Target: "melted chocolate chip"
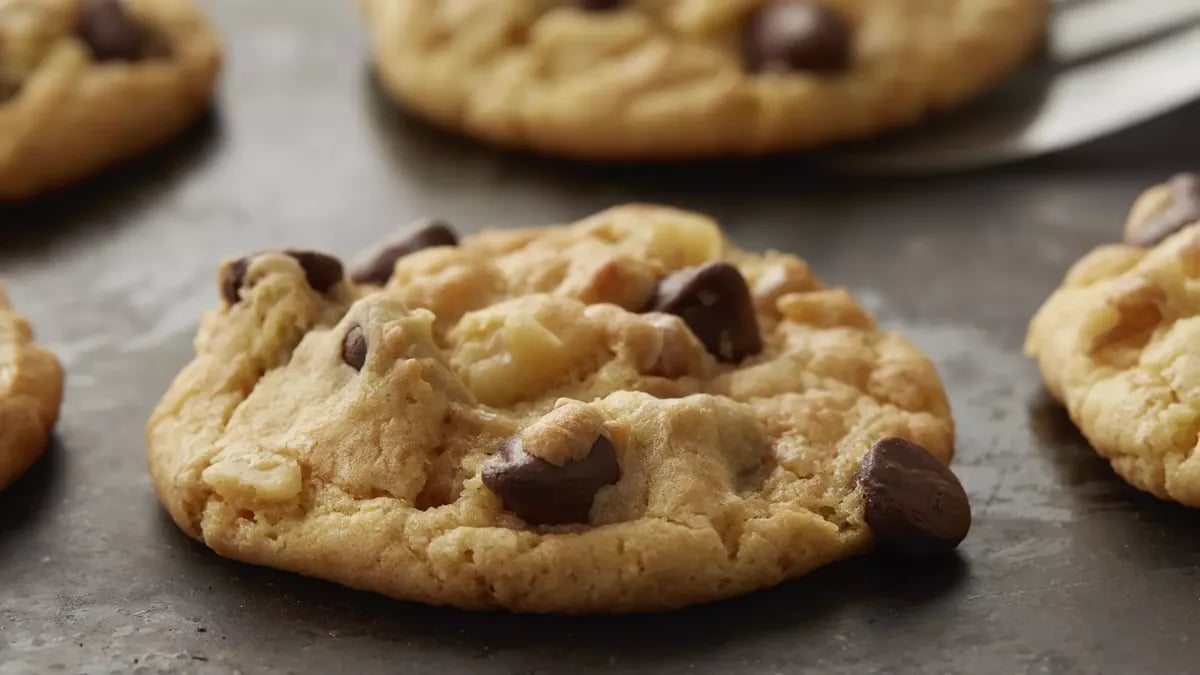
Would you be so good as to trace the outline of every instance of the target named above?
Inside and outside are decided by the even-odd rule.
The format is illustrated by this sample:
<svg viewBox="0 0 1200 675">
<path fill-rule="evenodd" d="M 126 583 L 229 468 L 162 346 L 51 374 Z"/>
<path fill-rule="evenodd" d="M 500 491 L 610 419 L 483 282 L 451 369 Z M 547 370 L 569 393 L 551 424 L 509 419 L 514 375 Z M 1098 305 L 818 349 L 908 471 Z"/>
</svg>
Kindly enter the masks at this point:
<svg viewBox="0 0 1200 675">
<path fill-rule="evenodd" d="M 1135 246 L 1148 247 L 1156 245 L 1181 229 L 1200 220 L 1200 174 L 1192 173 L 1185 173 L 1174 176 L 1169 182 L 1171 197 L 1170 205 L 1155 216 L 1144 223 L 1125 242 Z"/>
<path fill-rule="evenodd" d="M 79 35 L 92 51 L 94 58 L 100 61 L 135 61 L 142 58 L 150 41 L 147 29 L 136 20 L 126 9 L 122 0 L 80 0 L 80 14 Z"/>
<path fill-rule="evenodd" d="M 308 284 L 319 293 L 324 293 L 345 277 L 342 264 L 337 258 L 319 252 L 303 250 L 290 250 L 283 251 L 298 261 L 304 270 Z"/>
<path fill-rule="evenodd" d="M 324 293 L 344 277 L 342 263 L 336 258 L 319 252 L 298 250 L 281 251 L 297 260 L 305 272 L 307 284 L 319 293 Z M 222 269 L 220 275 L 220 290 L 222 298 L 230 305 L 240 302 L 240 293 L 250 261 L 256 256 L 261 254 L 256 253 L 226 264 Z"/>
<path fill-rule="evenodd" d="M 450 226 L 439 220 L 428 219 L 416 222 L 392 237 L 362 252 L 351 265 L 351 278 L 357 283 L 363 284 L 384 285 L 391 278 L 396 261 L 408 255 L 424 249 L 445 246 L 458 246 L 458 237 Z"/>
<path fill-rule="evenodd" d="M 901 438 L 889 437 L 878 441 L 861 461 L 855 480 L 863 490 L 865 501 L 865 519 L 881 549 L 911 556 L 925 556 L 946 553 L 953 550 L 965 537 L 971 525 L 970 504 L 961 483 L 949 468 L 920 446 Z"/>
<path fill-rule="evenodd" d="M 343 340 L 342 347 L 342 358 L 345 363 L 357 370 L 361 370 L 365 362 L 368 350 L 367 340 L 363 328 L 356 324 L 349 329 Z"/>
<path fill-rule="evenodd" d="M 575 0 L 575 4 L 587 11 L 605 11 L 617 9 L 623 5 L 623 0 Z"/>
<path fill-rule="evenodd" d="M 589 514 L 595 495 L 602 487 L 616 483 L 620 477 L 620 468 L 614 447 L 609 439 L 603 436 L 597 438 L 586 457 L 558 466 L 525 452 L 520 435 L 509 438 L 502 443 L 498 453 L 489 459 L 482 469 L 482 479 L 485 486 L 500 497 L 506 509 L 533 525 L 550 525 L 588 522 Z"/>
<path fill-rule="evenodd" d="M 715 262 L 677 272 L 661 281 L 647 310 L 669 313 L 680 316 L 709 352 L 722 361 L 735 363 L 762 350 L 762 343 L 751 297 L 746 281 L 737 268 L 725 262 Z"/>
<path fill-rule="evenodd" d="M 827 72 L 845 70 L 851 63 L 853 38 L 851 27 L 841 14 L 828 6 L 812 0 L 770 0 L 750 16 L 744 30 L 742 41 L 743 60 L 748 70 L 755 72 L 764 71 L 808 71 Z"/>
</svg>

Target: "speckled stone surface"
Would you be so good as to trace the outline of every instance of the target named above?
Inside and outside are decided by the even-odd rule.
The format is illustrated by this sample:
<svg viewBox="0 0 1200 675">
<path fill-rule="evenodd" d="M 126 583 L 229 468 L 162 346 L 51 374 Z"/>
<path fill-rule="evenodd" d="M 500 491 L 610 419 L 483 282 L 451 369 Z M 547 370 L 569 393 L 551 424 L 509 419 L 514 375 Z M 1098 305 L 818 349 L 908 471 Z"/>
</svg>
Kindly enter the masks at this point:
<svg viewBox="0 0 1200 675">
<path fill-rule="evenodd" d="M 599 169 L 501 154 L 429 130 L 394 113 L 371 84 L 358 17 L 349 3 L 297 0 L 284 15 L 272 3 L 213 0 L 207 4 L 228 41 L 230 65 L 217 114 L 187 139 L 131 168 L 41 204 L 0 211 L 0 268 L 10 293 L 68 369 L 66 402 L 54 445 L 42 461 L 0 498 L 0 673 L 254 672 L 459 673 L 780 673 L 785 672 L 1010 673 L 1190 672 L 1199 628 L 1200 514 L 1141 495 L 1114 476 L 1044 393 L 1034 366 L 1019 355 L 1028 318 L 1073 260 L 1097 243 L 1117 238 L 1128 204 L 1142 188 L 1198 161 L 1200 106 L 1100 144 L 1029 165 L 956 177 L 891 180 L 832 180 L 790 161 L 683 168 Z M 144 466 L 143 423 L 169 381 L 189 357 L 198 312 L 215 304 L 214 264 L 220 257 L 291 243 L 347 255 L 415 215 L 441 214 L 463 229 L 571 220 L 616 202 L 660 201 L 713 214 L 742 247 L 795 250 L 828 282 L 845 284 L 890 328 L 904 332 L 935 360 L 946 380 L 959 426 L 956 468 L 974 502 L 975 526 L 956 557 L 919 571 L 875 558 L 854 560 L 767 592 L 672 614 L 571 620 L 432 610 L 219 558 L 178 531 L 156 503 Z"/>
</svg>

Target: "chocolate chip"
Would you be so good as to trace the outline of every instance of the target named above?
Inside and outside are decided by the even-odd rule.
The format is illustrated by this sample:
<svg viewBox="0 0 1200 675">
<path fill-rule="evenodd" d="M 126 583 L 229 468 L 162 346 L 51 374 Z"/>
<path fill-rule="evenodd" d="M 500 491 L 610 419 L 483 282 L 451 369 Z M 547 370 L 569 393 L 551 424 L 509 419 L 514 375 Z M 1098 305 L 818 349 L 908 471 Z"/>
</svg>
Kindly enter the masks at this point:
<svg viewBox="0 0 1200 675">
<path fill-rule="evenodd" d="M 228 263 L 221 268 L 220 279 L 220 290 L 222 298 L 230 305 L 240 302 L 240 292 L 249 264 L 249 258 L 245 257 Z"/>
<path fill-rule="evenodd" d="M 912 556 L 935 555 L 952 551 L 966 536 L 971 524 L 970 504 L 962 485 L 950 469 L 922 447 L 904 439 L 889 437 L 878 441 L 861 461 L 855 480 L 863 490 L 865 501 L 865 520 L 870 527 L 877 543 L 882 549 Z"/>
<path fill-rule="evenodd" d="M 482 479 L 485 486 L 500 497 L 506 509 L 533 525 L 550 525 L 587 522 L 594 497 L 600 488 L 617 482 L 621 476 L 615 450 L 610 440 L 602 435 L 597 438 L 586 457 L 558 466 L 527 453 L 523 448 L 521 437 L 517 435 L 504 440 L 499 450 L 483 467 Z"/>
<path fill-rule="evenodd" d="M 95 58 L 100 61 L 135 61 L 141 59 L 149 42 L 149 33 L 125 8 L 122 0 L 80 0 L 80 14 L 79 35 L 90 48 Z"/>
<path fill-rule="evenodd" d="M 359 255 L 351 265 L 351 277 L 356 283 L 380 285 L 386 284 L 391 277 L 397 260 L 423 249 L 445 246 L 455 246 L 459 243 L 457 236 L 451 227 L 441 220 L 427 219 L 413 223 L 394 236 L 368 249 Z"/>
<path fill-rule="evenodd" d="M 356 324 L 349 329 L 342 342 L 342 358 L 345 363 L 357 370 L 361 370 L 366 360 L 368 346 L 364 330 L 360 325 Z"/>
<path fill-rule="evenodd" d="M 1146 247 L 1154 246 L 1181 229 L 1200 220 L 1200 174 L 1192 173 L 1185 173 L 1174 176 L 1169 182 L 1170 200 L 1169 205 L 1137 227 L 1131 234 L 1125 242 L 1135 246 Z"/>
<path fill-rule="evenodd" d="M 680 316 L 709 352 L 722 361 L 734 363 L 739 362 L 747 356 L 761 351 L 762 343 L 751 297 L 746 281 L 737 268 L 725 262 L 715 262 L 677 272 L 661 281 L 647 310 L 669 313 Z"/>
<path fill-rule="evenodd" d="M 845 18 L 837 11 L 821 3 L 810 0 L 770 0 L 750 16 L 742 37 L 743 60 L 749 71 L 814 71 L 827 72 L 844 70 L 850 65 L 852 54 L 852 30 Z"/>
<path fill-rule="evenodd" d="M 324 293 L 344 277 L 342 263 L 336 258 L 319 252 L 289 249 L 282 252 L 297 260 L 305 272 L 307 284 L 319 293 Z M 261 253 L 256 253 L 226 264 L 222 269 L 220 275 L 220 289 L 222 298 L 231 305 L 240 301 L 240 291 L 251 260 Z"/>
<path fill-rule="evenodd" d="M 623 4 L 623 0 L 575 0 L 575 4 L 587 11 L 606 11 L 619 8 Z"/>
<path fill-rule="evenodd" d="M 319 293 L 324 293 L 344 278 L 343 266 L 337 258 L 319 252 L 303 250 L 289 250 L 283 251 L 298 261 L 304 270 L 309 286 Z"/>
</svg>

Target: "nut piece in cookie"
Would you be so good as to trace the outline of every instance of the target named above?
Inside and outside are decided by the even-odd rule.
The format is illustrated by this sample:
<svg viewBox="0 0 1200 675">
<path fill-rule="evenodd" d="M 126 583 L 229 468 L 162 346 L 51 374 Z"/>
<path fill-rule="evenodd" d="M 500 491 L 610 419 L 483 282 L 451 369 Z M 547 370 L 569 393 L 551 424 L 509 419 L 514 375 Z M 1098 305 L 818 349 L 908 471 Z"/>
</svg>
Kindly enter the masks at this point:
<svg viewBox="0 0 1200 675">
<path fill-rule="evenodd" d="M 877 543 L 882 549 L 910 556 L 936 555 L 952 551 L 965 537 L 971 525 L 971 511 L 967 496 L 960 482 L 948 467 L 920 446 L 901 438 L 889 437 L 878 441 L 861 461 L 856 477 L 857 484 L 862 488 L 865 502 L 864 518 L 871 529 Z"/>
</svg>

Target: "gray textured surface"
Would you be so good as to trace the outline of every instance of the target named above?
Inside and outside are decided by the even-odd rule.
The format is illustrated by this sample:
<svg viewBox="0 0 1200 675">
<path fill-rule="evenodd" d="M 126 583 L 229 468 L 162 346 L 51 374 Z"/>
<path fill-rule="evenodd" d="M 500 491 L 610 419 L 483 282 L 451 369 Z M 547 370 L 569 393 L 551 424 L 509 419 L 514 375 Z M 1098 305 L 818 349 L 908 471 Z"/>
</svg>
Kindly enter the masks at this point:
<svg viewBox="0 0 1200 675">
<path fill-rule="evenodd" d="M 209 2 L 228 39 L 230 68 L 216 119 L 164 153 L 45 204 L 0 211 L 0 267 L 13 295 L 70 370 L 66 404 L 53 448 L 31 473 L 0 497 L 0 673 L 236 672 L 476 673 L 625 672 L 1194 673 L 1194 638 L 1200 629 L 1200 516 L 1136 493 L 1113 476 L 1042 393 L 1035 369 L 1018 354 L 1026 320 L 1069 263 L 1093 244 L 1116 238 L 1125 209 L 1141 187 L 1200 159 L 1200 106 L 1105 143 L 1032 165 L 952 178 L 884 182 L 824 180 L 792 162 L 633 170 L 597 169 L 504 155 L 429 130 L 394 114 L 373 92 L 352 7 L 323 0 L 293 0 L 285 17 L 275 2 Z M 144 470 L 142 424 L 159 395 L 188 356 L 197 313 L 217 301 L 213 270 L 219 257 L 291 243 L 347 254 L 418 213 L 442 214 L 464 228 L 564 221 L 630 199 L 663 201 L 713 213 L 744 246 L 799 251 L 829 281 L 849 285 L 888 326 L 907 332 L 935 359 L 950 388 L 959 424 L 957 468 L 973 499 L 977 523 L 958 557 L 917 571 L 876 559 L 859 559 L 745 598 L 667 615 L 576 620 L 432 610 L 221 559 L 181 535 L 159 510 Z"/>
</svg>

